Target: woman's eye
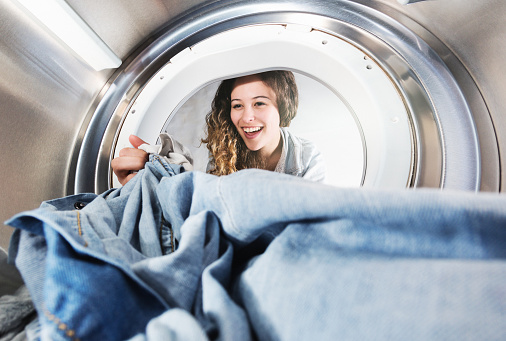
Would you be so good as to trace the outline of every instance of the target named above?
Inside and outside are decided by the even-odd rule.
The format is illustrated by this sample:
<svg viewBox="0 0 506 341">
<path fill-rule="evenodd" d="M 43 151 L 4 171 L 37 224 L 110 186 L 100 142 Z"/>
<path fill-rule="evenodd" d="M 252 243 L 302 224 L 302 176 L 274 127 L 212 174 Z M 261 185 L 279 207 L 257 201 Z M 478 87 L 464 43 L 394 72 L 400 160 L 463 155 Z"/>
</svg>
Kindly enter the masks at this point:
<svg viewBox="0 0 506 341">
<path fill-rule="evenodd" d="M 235 104 L 231 107 L 234 109 L 239 109 L 243 106 L 240 104 Z"/>
<path fill-rule="evenodd" d="M 255 106 L 262 106 L 266 104 L 263 102 L 257 102 L 256 101 Z"/>
</svg>

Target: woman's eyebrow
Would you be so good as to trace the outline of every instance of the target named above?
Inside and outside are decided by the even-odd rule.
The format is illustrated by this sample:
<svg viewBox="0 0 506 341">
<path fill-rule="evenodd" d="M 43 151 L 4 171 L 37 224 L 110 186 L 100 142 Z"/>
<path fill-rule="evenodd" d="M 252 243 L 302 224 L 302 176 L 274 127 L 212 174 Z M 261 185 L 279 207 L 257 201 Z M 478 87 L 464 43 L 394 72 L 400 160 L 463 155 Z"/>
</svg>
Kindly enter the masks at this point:
<svg viewBox="0 0 506 341">
<path fill-rule="evenodd" d="M 251 99 L 254 99 L 264 98 L 270 100 L 271 100 L 268 96 L 258 95 L 260 96 L 256 96 Z M 231 99 L 231 102 L 236 101 L 241 101 L 241 99 Z"/>
</svg>

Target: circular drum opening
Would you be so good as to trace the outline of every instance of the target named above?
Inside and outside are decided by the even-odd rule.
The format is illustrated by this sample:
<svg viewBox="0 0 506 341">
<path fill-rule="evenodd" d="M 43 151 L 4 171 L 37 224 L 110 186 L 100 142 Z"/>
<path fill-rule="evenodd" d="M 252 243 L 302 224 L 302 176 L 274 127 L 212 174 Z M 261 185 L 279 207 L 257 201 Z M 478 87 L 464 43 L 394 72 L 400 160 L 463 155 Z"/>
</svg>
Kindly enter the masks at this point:
<svg viewBox="0 0 506 341">
<path fill-rule="evenodd" d="M 150 80 L 138 95 L 124 119 L 115 150 L 116 156 L 120 148 L 128 145 L 128 136 L 133 133 L 150 143 L 156 143 L 159 132 L 167 131 L 193 151 L 197 169 L 204 171 L 208 158 L 205 146 L 200 146 L 200 140 L 204 135 L 203 123 L 220 79 L 272 69 L 287 69 L 295 72 L 301 98 L 299 110 L 289 129 L 297 135 L 311 140 L 323 154 L 328 170 L 327 183 L 342 186 L 407 187 L 413 167 L 412 156 L 413 149 L 410 116 L 395 85 L 381 67 L 369 56 L 353 45 L 332 35 L 303 26 L 283 25 L 255 25 L 230 30 L 211 37 L 177 54 Z"/>
<path fill-rule="evenodd" d="M 281 12 L 272 5 L 233 1 L 226 9 L 221 2 L 205 7 L 172 24 L 118 73 L 100 98 L 83 142 L 78 160 L 75 192 L 89 191 L 91 182 L 96 193 L 117 185 L 110 171 L 109 162 L 121 148 L 128 145 L 128 136 L 135 133 L 150 143 L 156 143 L 159 133 L 167 131 L 198 155 L 197 169 L 202 170 L 207 158 L 206 146 L 199 146 L 205 115 L 218 82 L 227 78 L 273 69 L 291 70 L 296 74 L 301 100 L 299 112 L 291 127 L 294 132 L 313 141 L 323 153 L 329 169 L 329 183 L 341 186 L 394 187 L 436 187 L 475 190 L 479 188 L 480 164 L 478 141 L 470 110 L 452 74 L 440 58 L 424 41 L 396 21 L 371 8 L 349 1 L 329 1 L 324 7 L 293 0 L 291 9 Z M 96 164 L 94 170 L 90 171 L 89 164 Z"/>
</svg>

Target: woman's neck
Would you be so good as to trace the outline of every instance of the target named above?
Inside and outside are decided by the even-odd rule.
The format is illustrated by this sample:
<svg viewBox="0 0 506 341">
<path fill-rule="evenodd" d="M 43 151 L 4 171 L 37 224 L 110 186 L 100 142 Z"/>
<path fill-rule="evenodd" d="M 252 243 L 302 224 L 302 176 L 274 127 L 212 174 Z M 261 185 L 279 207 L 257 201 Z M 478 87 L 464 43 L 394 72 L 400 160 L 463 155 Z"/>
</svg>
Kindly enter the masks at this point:
<svg viewBox="0 0 506 341">
<path fill-rule="evenodd" d="M 270 152 L 267 152 L 265 156 L 264 153 L 261 154 L 265 161 L 265 169 L 267 170 L 274 171 L 280 159 L 282 152 L 283 142 L 281 134 L 280 133 L 280 138 L 278 144 L 274 150 Z"/>
</svg>

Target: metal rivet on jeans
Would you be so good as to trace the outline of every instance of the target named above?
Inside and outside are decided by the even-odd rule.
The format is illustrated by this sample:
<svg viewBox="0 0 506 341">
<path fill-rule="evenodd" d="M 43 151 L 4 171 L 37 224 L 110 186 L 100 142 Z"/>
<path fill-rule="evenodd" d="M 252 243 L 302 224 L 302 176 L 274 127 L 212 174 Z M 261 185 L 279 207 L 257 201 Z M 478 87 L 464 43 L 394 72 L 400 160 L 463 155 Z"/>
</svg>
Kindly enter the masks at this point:
<svg viewBox="0 0 506 341">
<path fill-rule="evenodd" d="M 78 210 L 80 210 L 84 208 L 86 206 L 85 203 L 81 202 L 75 202 L 74 204 L 74 208 Z"/>
</svg>

